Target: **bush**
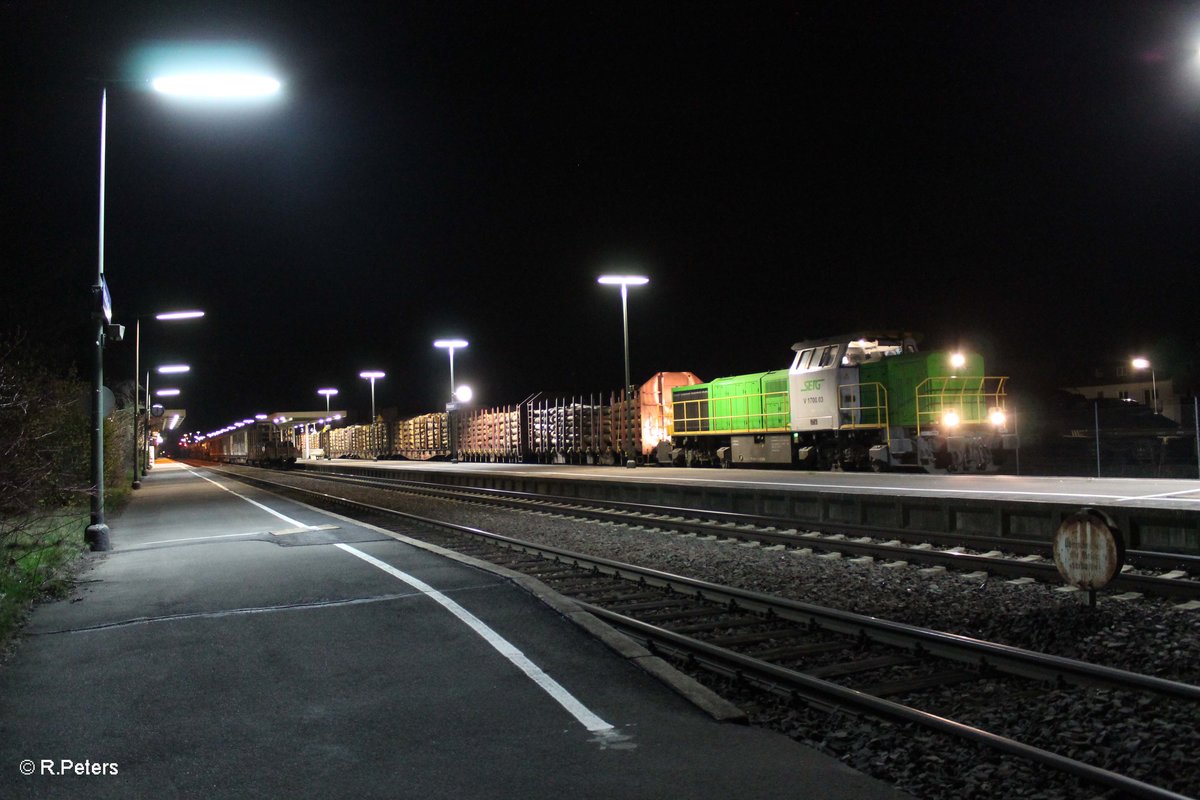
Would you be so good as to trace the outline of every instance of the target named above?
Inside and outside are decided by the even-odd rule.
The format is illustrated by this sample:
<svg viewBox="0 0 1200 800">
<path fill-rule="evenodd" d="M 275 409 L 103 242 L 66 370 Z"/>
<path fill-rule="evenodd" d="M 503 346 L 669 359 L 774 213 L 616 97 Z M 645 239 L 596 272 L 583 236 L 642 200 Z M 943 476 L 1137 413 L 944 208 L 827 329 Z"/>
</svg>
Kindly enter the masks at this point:
<svg viewBox="0 0 1200 800">
<path fill-rule="evenodd" d="M 9 631 L 25 606 L 38 595 L 63 584 L 63 568 L 81 551 L 89 498 L 89 422 L 85 407 L 88 387 L 72 375 L 56 375 L 39 362 L 19 333 L 0 337 L 0 639 Z"/>
</svg>

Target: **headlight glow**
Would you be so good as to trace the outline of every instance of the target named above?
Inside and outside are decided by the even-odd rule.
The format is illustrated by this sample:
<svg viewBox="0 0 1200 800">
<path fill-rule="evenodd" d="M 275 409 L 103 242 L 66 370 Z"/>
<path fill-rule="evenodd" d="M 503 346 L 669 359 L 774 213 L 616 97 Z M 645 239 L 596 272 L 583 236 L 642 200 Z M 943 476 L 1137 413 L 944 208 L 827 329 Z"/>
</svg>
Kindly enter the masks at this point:
<svg viewBox="0 0 1200 800">
<path fill-rule="evenodd" d="M 942 421 L 943 425 L 948 428 L 956 428 L 960 422 L 959 414 L 953 410 L 949 410 L 943 414 Z"/>
<path fill-rule="evenodd" d="M 966 365 L 966 357 L 961 353 L 953 353 L 950 357 L 950 364 L 952 368 L 959 369 Z"/>
<path fill-rule="evenodd" d="M 1005 410 L 998 408 L 993 408 L 989 414 L 989 420 L 993 426 L 999 428 L 1004 426 L 1007 420 Z"/>
</svg>

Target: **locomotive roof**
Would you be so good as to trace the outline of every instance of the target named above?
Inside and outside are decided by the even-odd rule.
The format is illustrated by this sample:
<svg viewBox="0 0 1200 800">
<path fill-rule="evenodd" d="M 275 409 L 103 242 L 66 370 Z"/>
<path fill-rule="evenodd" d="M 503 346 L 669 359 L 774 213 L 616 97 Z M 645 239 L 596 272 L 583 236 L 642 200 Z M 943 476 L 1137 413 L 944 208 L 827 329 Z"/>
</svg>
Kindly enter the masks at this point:
<svg viewBox="0 0 1200 800">
<path fill-rule="evenodd" d="M 877 341 L 892 342 L 899 344 L 903 342 L 905 338 L 910 338 L 919 343 L 924 338 L 922 334 L 912 332 L 892 330 L 884 331 L 862 331 L 841 335 L 801 341 L 792 345 L 791 349 L 796 352 L 813 347 L 825 346 L 833 344 L 843 344 L 864 339 Z"/>
</svg>

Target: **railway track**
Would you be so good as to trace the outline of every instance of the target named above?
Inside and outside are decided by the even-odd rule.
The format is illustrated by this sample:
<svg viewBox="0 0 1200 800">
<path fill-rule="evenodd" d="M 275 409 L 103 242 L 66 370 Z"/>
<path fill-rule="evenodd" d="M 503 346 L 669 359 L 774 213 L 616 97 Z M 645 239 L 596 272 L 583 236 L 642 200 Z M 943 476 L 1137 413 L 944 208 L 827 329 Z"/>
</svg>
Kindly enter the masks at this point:
<svg viewBox="0 0 1200 800">
<path fill-rule="evenodd" d="M 754 515 L 613 501 L 598 502 L 506 490 L 474 488 L 452 488 L 432 483 L 322 471 L 304 473 L 305 477 L 514 509 L 541 511 L 568 516 L 762 544 L 825 555 L 878 561 L 889 567 L 916 566 L 920 568 L 952 570 L 981 580 L 993 575 L 1016 581 L 1062 582 L 1047 542 L 971 535 L 914 536 L 907 531 L 832 523 L 799 527 L 789 520 Z M 1126 552 L 1126 565 L 1107 590 L 1126 601 L 1142 596 L 1156 596 L 1200 604 L 1200 556 L 1132 550 Z"/>
<path fill-rule="evenodd" d="M 1127 796 L 1164 799 L 1185 797 L 1144 780 L 1153 770 L 1134 778 L 1104 764 L 1089 763 L 1014 737 L 1009 731 L 985 729 L 971 720 L 996 718 L 996 698 L 1033 697 L 1052 692 L 1059 703 L 1086 709 L 1088 693 L 1103 692 L 1200 709 L 1200 687 L 776 597 L 583 554 L 290 485 L 263 476 L 229 475 L 277 490 L 302 493 L 306 499 L 372 515 L 385 514 L 403 524 L 404 533 L 538 578 L 598 616 L 681 665 L 713 673 L 808 706 L 892 720 L 901 725 L 920 727 L 1044 767 Z M 946 712 L 946 689 L 955 686 L 954 720 Z M 1101 729 L 1107 721 L 1095 718 L 1086 722 Z"/>
</svg>

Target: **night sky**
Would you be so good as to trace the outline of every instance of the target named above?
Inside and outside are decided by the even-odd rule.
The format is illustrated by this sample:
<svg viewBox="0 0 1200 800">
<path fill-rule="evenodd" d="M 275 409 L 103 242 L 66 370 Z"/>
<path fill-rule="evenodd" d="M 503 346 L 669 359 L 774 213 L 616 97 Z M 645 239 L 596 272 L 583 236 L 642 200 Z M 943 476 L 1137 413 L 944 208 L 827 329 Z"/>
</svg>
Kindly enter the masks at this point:
<svg viewBox="0 0 1200 800">
<path fill-rule="evenodd" d="M 96 260 L 100 86 L 110 83 L 106 267 L 117 323 L 170 308 L 204 308 L 199 323 L 143 324 L 143 363 L 188 362 L 193 372 L 181 382 L 191 430 L 207 431 L 257 412 L 324 408 L 317 387 L 340 387 L 336 404 L 365 419 L 370 391 L 359 370 L 382 369 L 376 405 L 416 415 L 444 404 L 449 382 L 446 354 L 430 343 L 451 334 L 472 342 L 456 355 L 456 377 L 485 405 L 517 402 L 532 392 L 606 392 L 621 385 L 623 369 L 619 291 L 595 283 L 601 272 L 641 272 L 652 280 L 629 297 L 634 381 L 661 370 L 692 370 L 704 379 L 787 366 L 796 340 L 885 327 L 923 332 L 925 346 L 966 346 L 983 352 L 993 373 L 1012 375 L 1011 391 L 1047 384 L 1086 362 L 1148 353 L 1169 375 L 1172 359 L 1196 356 L 1200 210 L 1200 9 L 1177 3 L 528 3 L 0 2 L 4 149 L 0 233 L 4 328 L 22 327 L 54 357 L 87 373 L 89 288 Z M 276 103 L 237 108 L 185 107 L 136 88 L 137 54 L 147 43 L 253 42 L 272 58 L 286 91 Z M 132 343 L 110 345 L 106 361 L 110 385 L 133 377 Z"/>
</svg>

